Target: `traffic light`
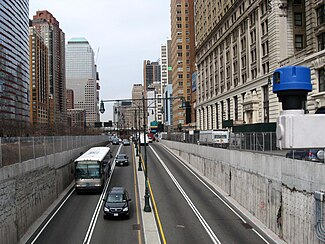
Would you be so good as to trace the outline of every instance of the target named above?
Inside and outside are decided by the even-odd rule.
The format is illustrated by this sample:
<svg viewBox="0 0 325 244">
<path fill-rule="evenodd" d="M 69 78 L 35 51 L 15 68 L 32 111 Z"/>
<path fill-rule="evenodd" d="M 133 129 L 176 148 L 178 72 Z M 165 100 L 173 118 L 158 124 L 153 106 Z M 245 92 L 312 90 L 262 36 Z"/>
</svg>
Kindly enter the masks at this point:
<svg viewBox="0 0 325 244">
<path fill-rule="evenodd" d="M 102 122 L 95 122 L 95 128 L 101 128 L 102 126 Z"/>
<path fill-rule="evenodd" d="M 107 121 L 109 122 L 104 122 L 104 127 L 112 127 L 112 121 Z"/>
</svg>

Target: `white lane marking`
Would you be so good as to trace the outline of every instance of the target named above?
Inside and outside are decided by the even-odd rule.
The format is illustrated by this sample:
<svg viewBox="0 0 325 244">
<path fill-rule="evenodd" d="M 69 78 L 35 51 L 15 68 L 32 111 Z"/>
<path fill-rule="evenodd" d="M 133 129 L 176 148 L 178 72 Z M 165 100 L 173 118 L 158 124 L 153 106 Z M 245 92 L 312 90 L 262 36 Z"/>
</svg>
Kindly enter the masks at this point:
<svg viewBox="0 0 325 244">
<path fill-rule="evenodd" d="M 167 151 L 169 151 L 172 156 L 180 163 L 193 175 L 206 187 L 217 197 L 219 198 L 219 200 L 223 202 L 236 216 L 242 220 L 242 222 L 247 223 L 233 208 L 218 195 L 213 189 L 209 186 L 199 177 L 195 174 L 193 170 L 187 166 L 187 165 L 174 155 L 172 151 L 168 150 L 170 149 L 164 146 L 166 145 L 163 145 Z"/>
<path fill-rule="evenodd" d="M 221 244 L 220 240 L 217 237 L 211 228 L 200 213 L 191 200 L 185 192 L 181 186 L 173 175 L 165 164 L 156 152 L 151 146 L 149 146 L 156 156 L 172 180 L 183 196 L 201 223 L 204 228 L 207 232 L 211 239 L 213 243 L 216 243 Z"/>
<path fill-rule="evenodd" d="M 258 231 L 253 228 L 252 229 L 262 240 L 268 244 L 271 244 L 259 233 L 258 232 Z"/>
<path fill-rule="evenodd" d="M 106 194 L 108 187 L 110 181 L 115 167 L 115 161 L 114 159 L 113 163 L 110 176 L 109 177 L 105 184 L 104 190 L 103 191 L 100 197 L 96 207 L 90 223 L 85 237 L 83 243 L 85 244 L 89 244 L 91 240 L 95 226 L 97 222 L 98 217 L 103 204 L 103 198 Z M 123 145 L 120 145 L 118 150 L 117 153 L 118 155 L 120 151 L 122 146 Z"/>
<path fill-rule="evenodd" d="M 50 218 L 45 224 L 42 228 L 38 233 L 34 239 L 33 239 L 31 243 L 34 244 L 35 242 L 47 226 L 57 213 L 62 207 L 72 194 L 74 191 L 74 189 L 73 189 L 63 202 L 62 202 L 58 208 Z"/>
<path fill-rule="evenodd" d="M 210 187 L 200 178 L 196 175 L 192 169 L 187 166 L 187 165 L 174 155 L 174 154 L 169 148 L 162 144 L 163 147 L 180 163 L 193 175 L 205 186 L 216 196 L 218 197 L 220 201 L 221 201 L 236 215 L 243 221 L 241 222 L 247 223 L 230 205 L 226 202 Z M 251 229 L 264 241 L 269 244 L 269 242 L 259 233 L 253 228 Z"/>
</svg>

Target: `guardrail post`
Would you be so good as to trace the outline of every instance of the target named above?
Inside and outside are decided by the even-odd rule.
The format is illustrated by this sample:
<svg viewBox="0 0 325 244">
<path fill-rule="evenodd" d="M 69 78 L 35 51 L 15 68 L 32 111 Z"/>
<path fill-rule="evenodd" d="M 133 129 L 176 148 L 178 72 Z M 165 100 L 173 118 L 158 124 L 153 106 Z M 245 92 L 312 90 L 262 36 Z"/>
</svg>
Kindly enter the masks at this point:
<svg viewBox="0 0 325 244">
<path fill-rule="evenodd" d="M 3 166 L 2 161 L 2 139 L 0 136 L 0 167 L 2 167 Z"/>
<path fill-rule="evenodd" d="M 35 137 L 32 137 L 32 140 L 33 144 L 32 142 L 33 146 L 33 159 L 37 158 L 36 157 L 35 152 Z"/>
<path fill-rule="evenodd" d="M 21 163 L 21 146 L 20 137 L 18 137 L 18 146 L 19 150 L 18 148 L 19 154 L 19 163 Z"/>
<path fill-rule="evenodd" d="M 272 134 L 274 133 L 270 132 L 270 140 L 271 150 L 272 152 L 273 146 Z"/>
</svg>

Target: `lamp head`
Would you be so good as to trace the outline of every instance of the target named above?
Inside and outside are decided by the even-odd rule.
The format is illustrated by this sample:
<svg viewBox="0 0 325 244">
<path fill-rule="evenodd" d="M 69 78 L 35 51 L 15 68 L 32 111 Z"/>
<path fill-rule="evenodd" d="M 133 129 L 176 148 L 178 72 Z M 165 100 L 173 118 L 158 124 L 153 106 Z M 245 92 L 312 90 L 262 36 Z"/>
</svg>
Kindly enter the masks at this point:
<svg viewBox="0 0 325 244">
<path fill-rule="evenodd" d="M 99 111 L 103 114 L 105 112 L 104 103 L 101 99 L 100 108 L 100 110 Z"/>
</svg>

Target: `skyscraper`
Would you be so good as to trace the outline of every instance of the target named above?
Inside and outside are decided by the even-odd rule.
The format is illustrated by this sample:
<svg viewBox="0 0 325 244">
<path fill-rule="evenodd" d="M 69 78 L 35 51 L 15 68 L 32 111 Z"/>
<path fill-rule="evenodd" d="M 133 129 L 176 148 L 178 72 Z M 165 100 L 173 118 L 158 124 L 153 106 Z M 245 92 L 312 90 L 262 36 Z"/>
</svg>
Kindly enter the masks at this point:
<svg viewBox="0 0 325 244">
<path fill-rule="evenodd" d="M 35 27 L 30 27 L 29 41 L 30 49 L 30 94 L 31 98 L 30 109 L 30 122 L 33 127 L 42 125 L 47 127 L 49 123 L 49 82 L 48 49 L 44 41 L 44 40 L 38 32 Z"/>
<path fill-rule="evenodd" d="M 54 126 L 59 127 L 66 124 L 67 121 L 66 116 L 66 91 L 65 68 L 65 35 L 63 31 L 59 28 L 59 23 L 53 15 L 49 12 L 45 10 L 37 11 L 33 17 L 32 24 L 40 34 L 45 42 L 48 49 L 48 53 L 49 61 L 48 59 L 49 71 L 49 94 L 50 98 L 49 102 L 50 106 L 50 111 L 49 116 L 50 126 Z"/>
<path fill-rule="evenodd" d="M 99 89 L 99 85 L 97 83 L 97 72 L 94 57 L 94 52 L 88 41 L 84 38 L 73 38 L 68 41 L 66 48 L 66 70 L 67 88 L 74 90 L 74 107 L 77 109 L 86 109 L 86 124 L 91 127 L 94 126 L 94 122 L 99 121 L 98 96 L 97 90 Z"/>
<path fill-rule="evenodd" d="M 148 87 L 153 86 L 151 85 L 155 82 L 161 82 L 161 70 L 159 62 L 152 62 L 149 60 L 144 60 L 143 71 L 144 87 L 145 91 L 146 91 Z"/>
<path fill-rule="evenodd" d="M 185 100 L 185 104 L 189 107 L 191 103 L 192 85 L 192 75 L 195 70 L 195 44 L 194 21 L 194 0 L 172 0 L 171 3 L 171 48 L 172 84 L 172 91 L 173 97 L 183 97 Z M 186 116 L 186 109 L 183 107 L 184 103 L 179 99 L 173 99 L 173 124 L 174 128 L 180 125 L 190 124 L 190 116 Z"/>
<path fill-rule="evenodd" d="M 3 0 L 0 3 L 0 18 L 1 22 L 0 27 L 0 116 L 1 124 L 16 122 L 21 122 L 25 123 L 29 121 L 29 62 L 28 29 L 29 25 L 28 10 L 28 0 L 19 0 L 15 1 Z"/>
</svg>

